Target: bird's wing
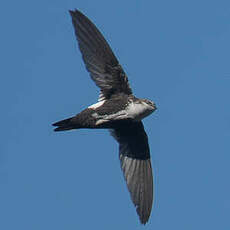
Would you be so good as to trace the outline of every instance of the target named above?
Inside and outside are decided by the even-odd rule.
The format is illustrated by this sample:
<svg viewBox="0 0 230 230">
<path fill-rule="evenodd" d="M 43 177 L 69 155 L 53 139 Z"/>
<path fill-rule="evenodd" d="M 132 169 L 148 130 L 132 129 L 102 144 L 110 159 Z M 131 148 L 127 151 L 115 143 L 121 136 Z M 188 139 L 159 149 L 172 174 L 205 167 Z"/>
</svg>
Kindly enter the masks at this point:
<svg viewBox="0 0 230 230">
<path fill-rule="evenodd" d="M 132 94 L 132 91 L 129 85 L 127 76 L 126 75 L 112 51 L 110 47 L 106 41 L 103 36 L 92 22 L 84 15 L 80 11 L 76 10 L 74 11 L 70 11 L 70 13 L 81 53 L 86 67 L 89 72 L 91 77 L 95 82 L 97 86 L 101 89 L 99 100 L 110 98 L 114 94 L 119 93 Z"/>
<path fill-rule="evenodd" d="M 137 212 L 139 216 L 141 223 L 144 224 L 148 221 L 151 212 L 153 200 L 153 180 L 149 149 L 148 140 L 147 134 L 145 132 L 144 127 L 141 121 L 139 122 L 130 122 L 110 131 L 112 135 L 119 143 L 119 152 L 121 167 L 133 202 L 136 207 Z"/>
</svg>

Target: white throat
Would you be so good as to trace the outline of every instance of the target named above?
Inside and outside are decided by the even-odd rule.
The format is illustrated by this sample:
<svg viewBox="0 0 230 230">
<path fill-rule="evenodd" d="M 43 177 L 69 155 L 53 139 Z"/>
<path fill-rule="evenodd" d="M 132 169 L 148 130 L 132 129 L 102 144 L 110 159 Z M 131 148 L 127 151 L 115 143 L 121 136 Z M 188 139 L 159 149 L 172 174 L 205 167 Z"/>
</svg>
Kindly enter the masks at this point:
<svg viewBox="0 0 230 230">
<path fill-rule="evenodd" d="M 153 111 L 152 107 L 151 107 L 145 103 L 136 103 L 132 102 L 132 104 L 131 102 L 127 108 L 127 115 L 135 120 L 139 120 L 138 121 L 151 114 Z"/>
</svg>

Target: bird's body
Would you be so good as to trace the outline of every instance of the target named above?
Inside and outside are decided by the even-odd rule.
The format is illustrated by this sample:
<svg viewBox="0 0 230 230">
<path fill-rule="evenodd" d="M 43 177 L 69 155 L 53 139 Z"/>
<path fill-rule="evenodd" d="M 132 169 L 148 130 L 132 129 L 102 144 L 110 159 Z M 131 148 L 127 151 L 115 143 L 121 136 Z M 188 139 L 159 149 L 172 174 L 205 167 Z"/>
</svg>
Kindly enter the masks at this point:
<svg viewBox="0 0 230 230">
<path fill-rule="evenodd" d="M 108 100 L 103 100 L 96 103 L 90 106 L 72 118 L 63 120 L 52 125 L 59 127 L 54 130 L 56 131 L 60 131 L 73 129 L 84 128 L 99 129 L 104 128 L 111 129 L 116 128 L 116 126 L 120 124 L 124 124 L 125 122 L 138 121 L 152 113 L 154 110 L 153 106 L 148 104 L 144 101 L 131 96 L 124 95 L 120 94 L 115 97 Z"/>
<path fill-rule="evenodd" d="M 136 207 L 141 223 L 145 224 L 148 221 L 151 211 L 153 199 L 153 181 L 149 147 L 148 143 L 148 139 L 141 120 L 152 113 L 156 108 L 154 103 L 149 100 L 136 98 L 133 94 L 128 82 L 128 78 L 119 64 L 110 47 L 96 27 L 90 20 L 79 11 L 70 11 L 75 32 L 85 65 L 95 83 L 101 90 L 98 101 L 73 117 L 54 123 L 55 131 L 61 131 L 84 128 L 95 129 L 109 129 L 112 136 L 119 142 L 119 153 L 122 170 L 133 202 Z"/>
</svg>

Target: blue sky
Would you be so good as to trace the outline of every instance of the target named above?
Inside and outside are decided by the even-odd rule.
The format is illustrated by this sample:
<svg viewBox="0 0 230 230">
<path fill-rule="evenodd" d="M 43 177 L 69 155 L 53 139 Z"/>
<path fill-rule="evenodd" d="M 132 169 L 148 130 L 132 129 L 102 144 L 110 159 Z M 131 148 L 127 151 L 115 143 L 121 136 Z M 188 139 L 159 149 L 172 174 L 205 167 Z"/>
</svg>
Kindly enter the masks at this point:
<svg viewBox="0 0 230 230">
<path fill-rule="evenodd" d="M 106 130 L 81 130 L 62 133 L 54 133 L 51 126 L 53 122 L 72 116 L 97 100 L 99 91 L 90 78 L 85 68 L 77 46 L 68 10 L 77 8 L 87 15 L 98 27 L 107 39 L 127 74 L 136 97 L 150 98 L 157 104 L 158 110 L 143 121 L 149 137 L 155 181 L 155 201 L 150 220 L 144 229 L 175 229 L 179 230 L 210 229 L 230 229 L 229 215 L 230 211 L 230 171 L 229 167 L 230 155 L 230 89 L 230 1 L 193 0 L 117 1 L 97 1 L 81 0 L 53 1 L 49 0 L 33 1 L 23 0 L 21 1 L 2 1 L 0 18 L 1 38 L 0 48 L 1 74 L 0 95 L 1 107 L 0 159 L 0 229 L 9 230 L 20 229 L 24 230 L 101 229 L 140 229 L 139 221 L 125 185 L 118 160 L 118 145 Z"/>
</svg>

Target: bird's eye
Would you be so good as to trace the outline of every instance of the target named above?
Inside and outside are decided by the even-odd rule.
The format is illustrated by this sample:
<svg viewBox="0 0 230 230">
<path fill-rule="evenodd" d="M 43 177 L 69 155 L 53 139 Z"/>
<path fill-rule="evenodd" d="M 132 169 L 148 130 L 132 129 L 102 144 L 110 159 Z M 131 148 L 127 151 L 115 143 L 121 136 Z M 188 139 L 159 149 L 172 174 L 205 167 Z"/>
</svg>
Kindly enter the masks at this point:
<svg viewBox="0 0 230 230">
<path fill-rule="evenodd" d="M 150 101 L 146 101 L 147 103 L 148 104 L 152 106 L 153 106 L 153 103 Z"/>
<path fill-rule="evenodd" d="M 151 101 L 147 101 L 147 104 L 153 107 L 155 107 L 155 104 Z"/>
</svg>

